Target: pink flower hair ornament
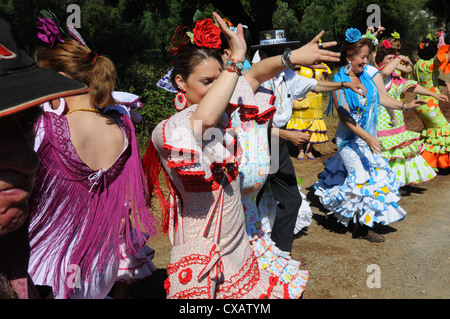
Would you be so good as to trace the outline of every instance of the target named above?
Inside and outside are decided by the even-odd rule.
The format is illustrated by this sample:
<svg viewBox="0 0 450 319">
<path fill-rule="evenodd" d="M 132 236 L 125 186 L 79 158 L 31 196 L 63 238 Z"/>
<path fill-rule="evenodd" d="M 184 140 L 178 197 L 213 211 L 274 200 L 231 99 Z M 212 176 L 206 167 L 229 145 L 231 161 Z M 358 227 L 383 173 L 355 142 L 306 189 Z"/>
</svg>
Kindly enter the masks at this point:
<svg viewBox="0 0 450 319">
<path fill-rule="evenodd" d="M 56 41 L 63 43 L 64 41 L 60 29 L 54 21 L 42 15 L 43 16 L 38 16 L 37 29 L 41 30 L 37 35 L 40 40 L 41 40 L 49 46 L 53 47 Z"/>
<path fill-rule="evenodd" d="M 50 47 L 52 47 L 59 42 L 60 43 L 64 43 L 63 33 L 66 38 L 72 37 L 74 39 L 82 45 L 87 47 L 86 43 L 74 26 L 70 25 L 66 25 L 67 30 L 69 33 L 68 35 L 59 25 L 59 21 L 56 15 L 49 11 L 45 10 L 41 10 L 40 15 L 36 24 L 37 29 L 41 31 L 37 35 L 39 39 L 45 43 Z"/>
</svg>

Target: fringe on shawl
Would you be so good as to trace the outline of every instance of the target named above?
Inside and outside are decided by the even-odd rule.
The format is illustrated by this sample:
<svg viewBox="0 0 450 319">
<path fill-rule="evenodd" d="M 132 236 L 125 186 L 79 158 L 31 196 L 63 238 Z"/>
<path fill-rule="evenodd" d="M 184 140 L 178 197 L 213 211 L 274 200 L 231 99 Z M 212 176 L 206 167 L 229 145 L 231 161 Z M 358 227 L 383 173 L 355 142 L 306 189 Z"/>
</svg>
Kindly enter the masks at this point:
<svg viewBox="0 0 450 319">
<path fill-rule="evenodd" d="M 175 200 L 170 200 L 177 198 L 176 192 L 161 165 L 154 145 L 151 138 L 148 147 L 142 161 L 150 194 L 155 195 L 158 199 L 163 218 L 162 227 L 162 232 L 167 233 L 169 228 L 171 218 L 174 218 L 174 225 L 177 225 L 177 214 L 170 214 L 176 210 Z M 169 201 L 164 195 L 159 181 L 159 177 L 161 170 L 163 173 L 166 187 L 168 188 L 169 196 Z"/>
<path fill-rule="evenodd" d="M 81 271 L 81 280 L 90 282 L 93 275 L 92 270 L 95 263 L 100 274 L 110 262 L 120 262 L 120 236 L 125 236 L 126 245 L 130 252 L 137 255 L 136 242 L 132 239 L 139 241 L 139 247 L 146 243 L 146 236 L 151 237 L 156 235 L 157 221 L 150 212 L 150 199 L 138 151 L 133 124 L 123 115 L 122 120 L 129 129 L 128 137 L 131 143 L 121 156 L 128 156 L 123 169 L 115 179 L 108 184 L 106 173 L 101 174 L 95 189 L 91 193 L 82 182 L 86 177 L 74 178 L 66 168 L 67 161 L 55 142 L 51 140 L 44 144 L 39 151 L 41 163 L 30 202 L 31 212 L 30 216 L 31 220 L 29 232 L 32 254 L 41 252 L 37 265 L 45 261 L 55 272 L 57 278 L 45 278 L 54 282 L 54 288 L 57 292 L 61 283 L 67 283 L 67 266 L 74 265 Z M 65 284 L 65 297 L 69 297 L 72 288 Z M 46 121 L 46 136 L 52 133 Z M 64 260 L 69 251 L 73 251 L 68 262 Z M 50 269 L 46 269 L 45 273 L 47 277 Z M 34 268 L 29 272 L 33 274 Z"/>
</svg>

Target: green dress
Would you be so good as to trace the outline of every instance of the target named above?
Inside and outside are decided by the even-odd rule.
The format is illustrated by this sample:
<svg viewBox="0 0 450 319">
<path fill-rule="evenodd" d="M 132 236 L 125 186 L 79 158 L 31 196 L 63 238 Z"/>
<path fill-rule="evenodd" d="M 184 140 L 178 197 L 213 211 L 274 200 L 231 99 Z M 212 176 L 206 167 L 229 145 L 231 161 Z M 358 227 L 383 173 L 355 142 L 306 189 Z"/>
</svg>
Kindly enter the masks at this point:
<svg viewBox="0 0 450 319">
<path fill-rule="evenodd" d="M 395 116 L 398 122 L 396 126 L 391 126 L 391 120 L 386 108 L 382 107 L 379 110 L 377 122 L 377 136 L 382 144 L 382 149 L 381 156 L 389 161 L 389 165 L 394 172 L 397 179 L 404 185 L 414 185 L 428 181 L 435 177 L 436 173 L 421 155 L 423 148 L 423 143 L 420 138 L 421 134 L 406 129 L 403 113 L 401 110 L 395 110 Z M 404 97 L 406 92 L 409 88 L 417 86 L 417 81 L 407 80 L 403 78 L 394 71 L 391 76 L 388 76 L 385 80 L 385 85 L 388 92 L 389 96 L 396 100 L 401 101 Z"/>
<path fill-rule="evenodd" d="M 450 167 L 450 160 L 449 156 L 450 150 L 450 127 L 448 122 L 438 105 L 438 100 L 430 96 L 422 95 L 417 95 L 419 99 L 427 101 L 427 104 L 422 105 L 415 109 L 416 113 L 422 121 L 424 128 L 421 135 L 424 145 L 424 150 L 422 155 L 429 164 L 436 170 L 439 168 L 446 168 Z M 415 76 L 419 84 L 431 91 L 440 94 L 438 82 L 439 76 L 438 59 L 425 60 L 419 59 L 414 66 L 414 70 Z"/>
</svg>

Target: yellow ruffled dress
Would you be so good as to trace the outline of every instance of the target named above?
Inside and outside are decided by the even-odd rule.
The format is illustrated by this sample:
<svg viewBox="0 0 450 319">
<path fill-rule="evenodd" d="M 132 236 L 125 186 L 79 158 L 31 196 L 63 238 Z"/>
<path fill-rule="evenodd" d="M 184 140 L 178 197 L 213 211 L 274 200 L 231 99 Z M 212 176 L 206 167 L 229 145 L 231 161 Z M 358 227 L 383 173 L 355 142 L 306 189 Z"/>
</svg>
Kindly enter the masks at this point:
<svg viewBox="0 0 450 319">
<path fill-rule="evenodd" d="M 317 93 L 309 92 L 305 98 L 300 98 L 294 101 L 293 110 L 293 114 L 286 127 L 289 130 L 298 130 L 306 133 L 310 135 L 309 143 L 314 144 L 324 143 L 329 141 L 327 133 L 327 129 L 323 117 L 323 98 L 322 93 Z M 323 69 L 319 69 L 313 70 L 302 66 L 299 71 L 299 74 L 306 77 L 320 79 L 324 72 L 331 74 L 331 69 L 327 66 L 327 70 Z"/>
</svg>

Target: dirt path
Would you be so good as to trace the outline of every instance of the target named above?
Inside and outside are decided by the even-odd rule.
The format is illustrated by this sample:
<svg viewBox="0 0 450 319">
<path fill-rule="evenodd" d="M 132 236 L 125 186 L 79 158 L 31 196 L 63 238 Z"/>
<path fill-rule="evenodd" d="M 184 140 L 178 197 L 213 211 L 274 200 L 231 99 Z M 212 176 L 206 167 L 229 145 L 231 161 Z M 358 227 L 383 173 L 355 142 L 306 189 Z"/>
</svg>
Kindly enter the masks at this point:
<svg viewBox="0 0 450 319">
<path fill-rule="evenodd" d="M 400 204 L 408 213 L 404 220 L 376 229 L 386 236 L 386 242 L 378 244 L 370 243 L 364 240 L 351 238 L 351 233 L 332 218 L 328 218 L 311 187 L 317 180 L 317 175 L 323 171 L 323 161 L 335 153 L 335 145 L 331 142 L 315 147 L 321 156 L 315 161 L 306 160 L 302 163 L 292 158 L 298 177 L 303 179 L 302 191 L 307 197 L 313 213 L 312 223 L 303 235 L 295 239 L 292 252 L 293 258 L 302 261 L 302 268 L 309 270 L 310 275 L 304 299 L 335 299 L 378 298 L 382 299 L 399 298 L 425 299 L 434 298 L 450 298 L 450 248 L 450 199 L 448 195 L 450 188 L 450 179 L 449 172 L 442 172 L 433 180 L 415 187 L 406 188 L 407 192 L 401 199 Z M 136 284 L 133 288 L 132 295 L 136 298 L 165 298 L 161 283 L 165 275 L 165 269 L 170 257 L 170 246 L 165 235 L 161 235 L 150 243 L 156 251 L 154 261 L 161 270 L 147 280 Z M 406 112 L 406 123 L 409 130 L 420 131 L 423 125 L 413 112 Z M 448 119 L 450 119 L 450 105 L 442 105 L 441 108 Z M 333 138 L 335 128 L 330 127 L 329 132 Z"/>
</svg>

